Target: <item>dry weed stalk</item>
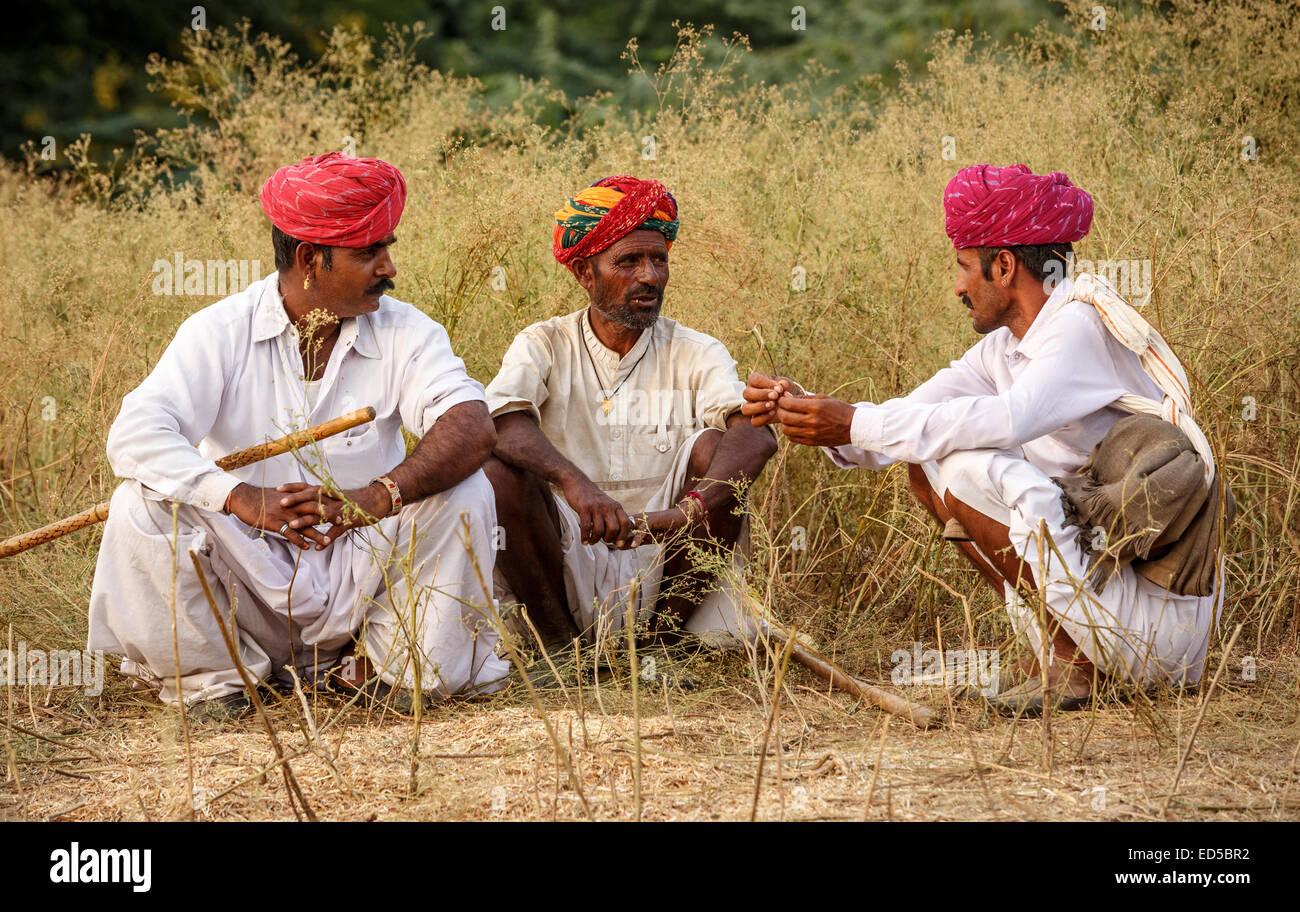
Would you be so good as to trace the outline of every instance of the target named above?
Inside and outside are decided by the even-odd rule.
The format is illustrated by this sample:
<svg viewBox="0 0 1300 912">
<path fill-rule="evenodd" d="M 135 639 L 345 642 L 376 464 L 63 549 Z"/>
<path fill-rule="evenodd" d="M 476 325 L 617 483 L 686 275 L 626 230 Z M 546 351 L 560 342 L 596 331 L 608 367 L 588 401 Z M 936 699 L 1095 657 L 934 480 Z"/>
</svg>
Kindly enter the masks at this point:
<svg viewBox="0 0 1300 912">
<path fill-rule="evenodd" d="M 317 818 L 302 791 L 293 772 L 257 690 L 257 682 L 252 679 L 240 657 L 234 633 L 229 629 L 216 603 L 198 555 L 191 552 L 193 566 L 229 654 L 244 684 L 247 694 L 264 726 L 277 758 L 281 763 L 291 809 L 299 820 L 305 815 L 308 820 L 315 822 Z"/>
</svg>

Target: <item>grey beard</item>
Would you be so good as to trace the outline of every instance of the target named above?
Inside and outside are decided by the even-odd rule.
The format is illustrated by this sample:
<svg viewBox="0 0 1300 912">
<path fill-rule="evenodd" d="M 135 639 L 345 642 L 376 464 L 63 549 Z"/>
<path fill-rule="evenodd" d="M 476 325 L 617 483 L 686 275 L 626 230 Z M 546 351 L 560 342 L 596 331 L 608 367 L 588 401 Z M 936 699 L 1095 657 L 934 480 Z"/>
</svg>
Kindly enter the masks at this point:
<svg viewBox="0 0 1300 912">
<path fill-rule="evenodd" d="M 659 317 L 659 311 L 662 307 L 662 300 L 659 307 L 651 314 L 638 313 L 621 304 L 612 309 L 607 310 L 593 303 L 594 307 L 609 321 L 618 325 L 633 329 L 643 330 L 654 325 Z"/>
</svg>

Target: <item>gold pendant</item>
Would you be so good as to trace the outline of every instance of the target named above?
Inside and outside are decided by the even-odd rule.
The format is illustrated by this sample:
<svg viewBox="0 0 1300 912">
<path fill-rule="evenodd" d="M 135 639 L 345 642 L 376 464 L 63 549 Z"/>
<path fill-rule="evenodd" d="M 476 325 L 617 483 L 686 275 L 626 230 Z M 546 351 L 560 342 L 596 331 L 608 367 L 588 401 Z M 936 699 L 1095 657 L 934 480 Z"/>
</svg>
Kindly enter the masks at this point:
<svg viewBox="0 0 1300 912">
<path fill-rule="evenodd" d="M 602 406 L 604 413 L 608 415 L 612 408 L 612 402 L 608 398 L 603 401 Z"/>
</svg>

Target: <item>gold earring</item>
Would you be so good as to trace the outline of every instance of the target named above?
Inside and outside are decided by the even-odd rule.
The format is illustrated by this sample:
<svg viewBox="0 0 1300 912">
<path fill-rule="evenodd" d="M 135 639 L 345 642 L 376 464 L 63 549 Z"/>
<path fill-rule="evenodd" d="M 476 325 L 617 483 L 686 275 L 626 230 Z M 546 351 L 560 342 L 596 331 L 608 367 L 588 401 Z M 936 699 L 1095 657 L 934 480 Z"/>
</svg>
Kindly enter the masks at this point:
<svg viewBox="0 0 1300 912">
<path fill-rule="evenodd" d="M 309 289 L 309 278 L 305 276 L 303 283 L 303 290 L 305 291 Z"/>
</svg>

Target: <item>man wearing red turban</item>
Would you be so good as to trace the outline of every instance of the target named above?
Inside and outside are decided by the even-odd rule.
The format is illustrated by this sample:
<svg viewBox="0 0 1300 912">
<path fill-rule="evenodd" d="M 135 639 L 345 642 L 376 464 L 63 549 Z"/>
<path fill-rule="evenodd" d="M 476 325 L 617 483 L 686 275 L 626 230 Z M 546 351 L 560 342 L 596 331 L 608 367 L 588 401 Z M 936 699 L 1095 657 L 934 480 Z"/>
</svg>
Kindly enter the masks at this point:
<svg viewBox="0 0 1300 912">
<path fill-rule="evenodd" d="M 964 355 L 906 396 L 881 403 L 851 403 L 803 392 L 793 380 L 755 373 L 749 377 L 744 412 L 757 424 L 775 423 L 795 443 L 824 447 L 838 466 L 880 468 L 899 461 L 907 463 L 913 491 L 1005 602 L 1014 629 L 1028 638 L 1036 655 L 1048 655 L 1046 674 L 1032 661 L 1001 681 L 980 681 L 978 687 L 1000 712 L 1038 713 L 1047 705 L 1074 709 L 1088 704 L 1102 675 L 1127 684 L 1191 684 L 1201 677 L 1211 627 L 1223 603 L 1222 583 L 1171 591 L 1127 565 L 1093 587 L 1083 585 L 1091 570 L 1084 549 L 1098 547 L 1094 529 L 1082 530 L 1065 512 L 1062 488 L 1052 479 L 1075 475 L 1127 410 L 1161 411 L 1167 377 L 1181 376 L 1181 370 L 1149 375 L 1139 355 L 1152 331 L 1137 345 L 1119 329 L 1119 314 L 1129 313 L 1128 326 L 1146 323 L 1092 276 L 1066 277 L 1073 243 L 1087 234 L 1093 215 L 1092 197 L 1059 172 L 1037 176 L 1024 165 L 965 167 L 948 183 L 943 200 L 947 233 L 956 249 L 956 292 L 982 339 Z M 1035 611 L 1046 600 L 1045 625 Z"/>
<path fill-rule="evenodd" d="M 587 294 L 587 305 L 573 313 L 530 325 L 517 335 L 486 395 L 498 431 L 498 445 L 485 468 L 497 494 L 498 515 L 508 543 L 497 560 L 497 593 L 505 603 L 523 604 L 548 650 L 566 647 L 580 634 L 591 640 L 622 627 L 632 600 L 637 618 L 652 623 L 666 639 L 679 627 L 708 639 L 729 639 L 745 626 L 743 597 L 734 578 L 716 579 L 717 571 L 696 566 L 695 553 L 714 551 L 725 554 L 744 538 L 745 520 L 736 494 L 756 477 L 775 450 L 774 436 L 741 417 L 743 384 L 723 343 L 660 315 L 669 274 L 669 251 L 678 231 L 677 201 L 660 182 L 614 175 L 578 192 L 555 215 L 551 251 Z M 739 560 L 744 547 L 734 549 L 730 565 Z M 660 655 L 657 674 L 667 671 Z"/>
<path fill-rule="evenodd" d="M 92 587 L 89 647 L 124 655 L 124 669 L 159 686 L 163 701 L 185 703 L 200 720 L 238 716 L 251 707 L 239 671 L 228 654 L 187 551 L 197 554 L 223 617 L 234 617 L 243 663 L 256 680 L 284 680 L 288 664 L 306 681 L 319 680 L 343 656 L 346 679 L 400 710 L 412 708 L 417 678 L 427 698 L 495 687 L 509 667 L 492 653 L 495 642 L 474 562 L 489 562 L 496 509 L 491 487 L 480 468 L 497 440 L 480 384 L 469 377 L 442 327 L 414 307 L 389 296 L 397 271 L 390 253 L 407 194 L 403 175 L 388 162 L 330 153 L 279 169 L 263 185 L 260 201 L 270 221 L 276 273 L 188 317 L 147 378 L 125 398 L 107 439 L 108 459 L 123 483 L 114 494 Z M 230 471 L 213 461 L 222 455 L 367 406 L 375 408 L 375 420 L 301 450 Z M 407 456 L 402 427 L 420 437 Z"/>
</svg>

